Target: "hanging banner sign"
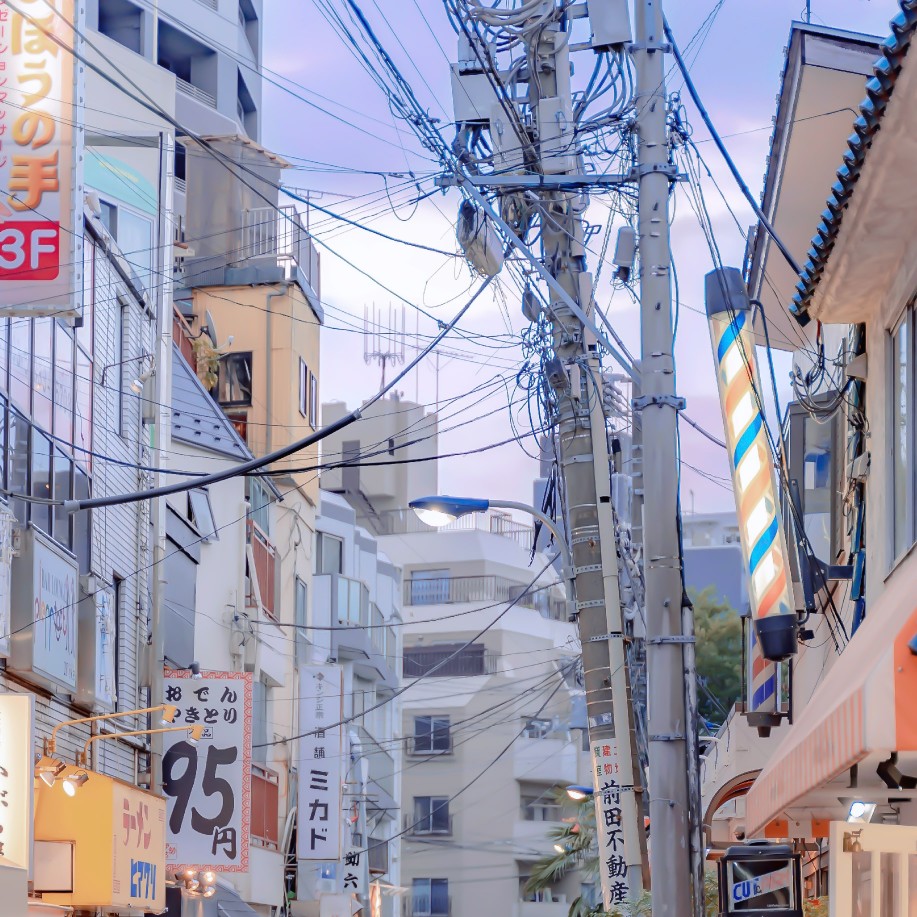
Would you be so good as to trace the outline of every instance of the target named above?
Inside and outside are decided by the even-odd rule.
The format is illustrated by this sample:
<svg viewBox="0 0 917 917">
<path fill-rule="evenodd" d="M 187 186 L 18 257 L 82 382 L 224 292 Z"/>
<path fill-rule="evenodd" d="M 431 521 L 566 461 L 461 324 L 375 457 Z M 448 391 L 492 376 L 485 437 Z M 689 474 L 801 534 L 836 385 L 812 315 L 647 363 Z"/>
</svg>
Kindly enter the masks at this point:
<svg viewBox="0 0 917 917">
<path fill-rule="evenodd" d="M 0 153 L 0 315 L 78 317 L 82 315 L 82 162 L 83 129 L 81 124 L 83 68 L 77 59 L 83 27 L 83 4 L 68 0 L 16 0 L 15 9 L 0 0 Z"/>
<path fill-rule="evenodd" d="M 300 860 L 337 861 L 341 856 L 342 788 L 343 772 L 342 742 L 343 696 L 343 669 L 333 665 L 307 665 L 300 667 L 300 715 L 298 821 L 297 831 L 298 845 L 297 855 Z"/>
<path fill-rule="evenodd" d="M 163 791 L 167 798 L 167 826 L 166 865 L 171 870 L 180 870 L 240 872 L 248 870 L 251 804 L 252 675 L 248 673 L 202 672 L 200 678 L 194 678 L 190 672 L 166 670 L 163 702 L 177 706 L 179 710 L 174 725 L 205 726 L 203 737 L 195 747 L 183 731 L 163 734 Z"/>
<path fill-rule="evenodd" d="M 606 908 L 610 910 L 612 905 L 626 902 L 630 895 L 627 878 L 628 868 L 624 854 L 621 799 L 622 792 L 616 743 L 612 740 L 592 742 L 592 756 L 594 799 L 599 850 L 601 885 Z"/>
</svg>

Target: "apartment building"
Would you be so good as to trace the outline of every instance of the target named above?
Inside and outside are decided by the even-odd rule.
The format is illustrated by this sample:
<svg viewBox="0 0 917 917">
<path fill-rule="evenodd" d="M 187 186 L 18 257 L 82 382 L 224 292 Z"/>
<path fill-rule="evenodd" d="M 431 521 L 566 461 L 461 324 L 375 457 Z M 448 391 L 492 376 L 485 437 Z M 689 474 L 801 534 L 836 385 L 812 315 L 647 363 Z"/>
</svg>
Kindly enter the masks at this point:
<svg viewBox="0 0 917 917">
<path fill-rule="evenodd" d="M 523 891 L 533 863 L 553 851 L 548 832 L 572 814 L 557 797 L 565 786 L 589 780 L 584 707 L 577 666 L 579 655 L 574 626 L 568 622 L 566 600 L 550 558 L 539 552 L 531 562 L 532 526 L 501 512 L 469 517 L 438 530 L 423 524 L 406 505 L 413 498 L 437 492 L 436 461 L 374 467 L 370 459 L 358 467 L 324 473 L 321 486 L 341 492 L 386 553 L 403 570 L 403 678 L 406 684 L 420 678 L 403 697 L 402 731 L 406 754 L 401 774 L 403 914 L 409 917 L 442 917 L 497 912 L 529 917 L 561 917 L 582 893 L 589 899 L 595 892 L 573 872 L 549 891 L 530 896 Z M 373 406 L 369 424 L 328 439 L 327 454 L 359 455 L 380 448 L 404 458 L 435 452 L 436 417 L 414 403 L 390 398 Z M 322 406 L 326 422 L 347 410 L 340 402 Z M 418 438 L 418 429 L 426 433 L 421 443 L 401 448 L 405 437 Z"/>
<path fill-rule="evenodd" d="M 400 836 L 401 789 L 399 775 L 403 767 L 403 743 L 400 739 L 401 701 L 398 695 L 402 641 L 402 615 L 401 572 L 384 553 L 377 539 L 357 523 L 355 512 L 344 498 L 322 491 L 317 523 L 311 608 L 314 630 L 297 633 L 297 653 L 302 660 L 339 665 L 343 671 L 346 767 L 344 775 L 351 794 L 345 796 L 343 836 L 346 849 L 364 852 L 346 869 L 355 876 L 356 890 L 365 905 L 375 904 L 377 896 L 382 917 L 394 917 L 398 900 L 391 891 L 400 887 L 403 845 Z M 344 863 L 299 862 L 297 896 L 301 901 L 346 892 Z"/>
<path fill-rule="evenodd" d="M 914 189 L 903 168 L 913 147 L 917 68 L 908 52 L 917 31 L 917 11 L 913 2 L 900 2 L 887 40 L 798 22 L 791 27 L 763 196 L 764 211 L 803 270 L 797 276 L 760 228 L 750 242 L 745 273 L 750 295 L 763 301 L 772 345 L 793 352 L 796 388 L 784 422 L 785 461 L 794 509 L 784 514 L 799 610 L 798 650 L 791 661 L 792 679 L 781 687 L 789 717 L 765 739 L 749 738 L 740 716 L 727 723 L 705 762 L 705 825 L 714 825 L 718 845 L 761 836 L 791 840 L 805 849 L 804 885 L 807 897 L 828 896 L 832 915 L 913 912 L 917 889 L 910 852 L 917 838 L 917 812 L 910 791 L 917 783 L 917 723 L 913 701 L 917 672 L 917 614 L 914 610 L 914 350 Z"/>
</svg>

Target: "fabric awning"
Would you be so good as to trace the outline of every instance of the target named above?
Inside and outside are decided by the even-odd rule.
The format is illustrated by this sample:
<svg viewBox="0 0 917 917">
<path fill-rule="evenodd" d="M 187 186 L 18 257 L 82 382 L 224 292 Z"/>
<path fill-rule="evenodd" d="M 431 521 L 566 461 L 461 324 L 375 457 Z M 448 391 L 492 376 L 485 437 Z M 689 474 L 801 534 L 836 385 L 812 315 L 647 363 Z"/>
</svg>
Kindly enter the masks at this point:
<svg viewBox="0 0 917 917">
<path fill-rule="evenodd" d="M 805 805 L 805 796 L 822 788 L 873 753 L 917 752 L 917 659 L 906 646 L 917 631 L 917 606 L 902 570 L 871 608 L 867 618 L 811 697 L 749 791 L 746 800 L 746 836 L 759 836 L 768 822 L 795 804 Z"/>
</svg>

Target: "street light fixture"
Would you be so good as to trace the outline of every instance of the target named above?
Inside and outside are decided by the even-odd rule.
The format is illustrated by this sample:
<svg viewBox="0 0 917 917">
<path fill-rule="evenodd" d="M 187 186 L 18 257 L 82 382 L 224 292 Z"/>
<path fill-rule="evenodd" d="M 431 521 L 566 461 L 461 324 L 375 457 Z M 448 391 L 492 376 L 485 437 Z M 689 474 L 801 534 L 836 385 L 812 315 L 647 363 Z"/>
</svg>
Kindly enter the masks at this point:
<svg viewBox="0 0 917 917">
<path fill-rule="evenodd" d="M 573 585 L 574 569 L 570 550 L 562 533 L 554 521 L 536 507 L 518 502 L 447 496 L 427 496 L 410 501 L 409 506 L 421 521 L 433 527 L 442 527 L 451 523 L 464 516 L 484 512 L 491 508 L 519 510 L 532 516 L 541 522 L 553 535 L 562 559 L 563 568 L 562 573 L 565 583 L 568 600 L 571 604 L 571 611 L 575 611 Z"/>
<path fill-rule="evenodd" d="M 156 729 L 135 730 L 122 732 L 92 735 L 85 743 L 82 752 L 77 753 L 77 767 L 86 767 L 90 747 L 93 742 L 105 740 L 144 735 L 149 735 L 188 730 L 188 741 L 195 746 L 203 736 L 205 727 L 202 723 L 191 726 L 182 725 Z"/>
<path fill-rule="evenodd" d="M 569 798 L 575 801 L 581 801 L 594 795 L 594 788 L 582 785 L 571 785 L 566 788 L 566 792 Z"/>
<path fill-rule="evenodd" d="M 161 704 L 156 706 L 126 711 L 120 711 L 113 713 L 69 720 L 61 722 L 54 727 L 49 737 L 44 740 L 43 747 L 43 752 L 46 757 L 53 757 L 55 751 L 57 733 L 66 726 L 77 725 L 99 721 L 115 719 L 130 716 L 162 712 L 161 722 L 165 726 L 172 724 L 178 713 L 178 708 L 170 704 Z M 48 785 L 54 784 L 52 780 Z"/>
</svg>

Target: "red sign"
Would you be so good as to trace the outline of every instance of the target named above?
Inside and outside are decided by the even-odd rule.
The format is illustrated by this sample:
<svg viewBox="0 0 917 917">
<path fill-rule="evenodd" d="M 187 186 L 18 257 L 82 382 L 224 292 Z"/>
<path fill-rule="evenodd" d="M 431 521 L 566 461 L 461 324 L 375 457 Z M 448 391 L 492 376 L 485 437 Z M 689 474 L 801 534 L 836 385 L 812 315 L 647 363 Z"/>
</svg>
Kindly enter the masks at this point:
<svg viewBox="0 0 917 917">
<path fill-rule="evenodd" d="M 60 271 L 60 223 L 49 221 L 2 221 L 0 225 L 0 280 L 36 281 L 56 279 Z"/>
</svg>

